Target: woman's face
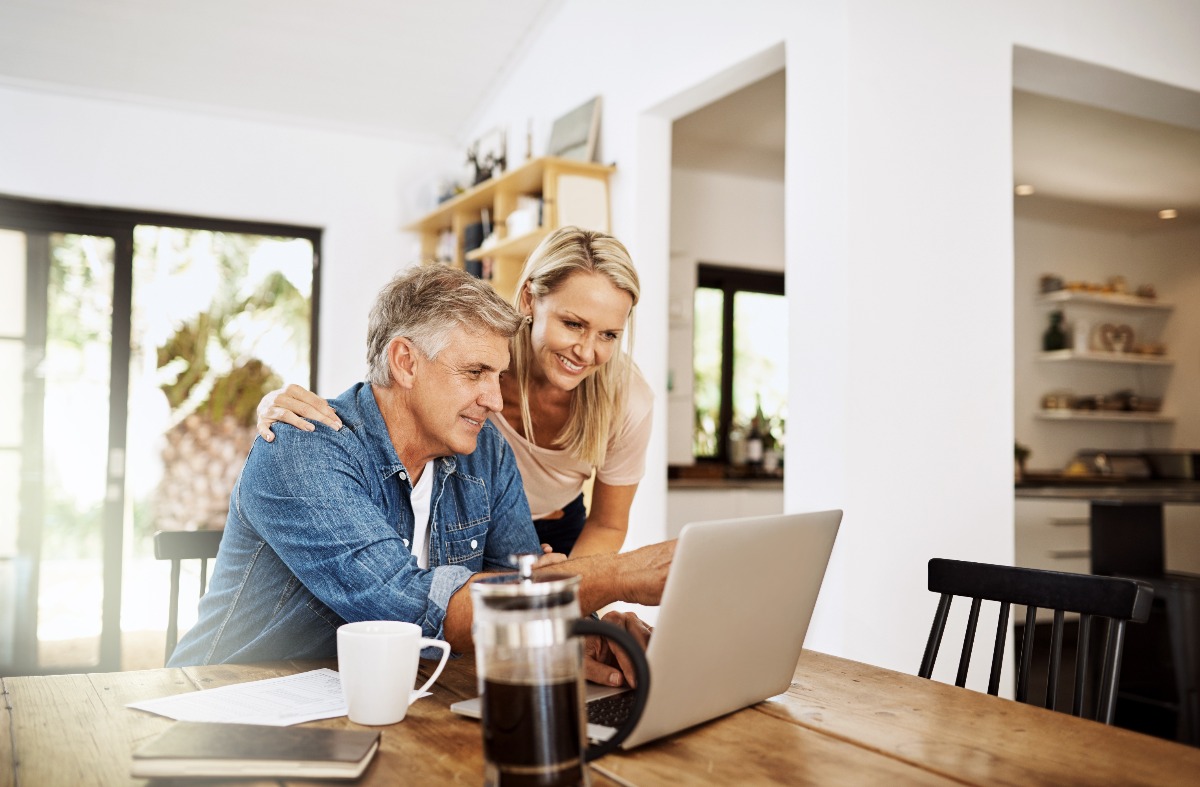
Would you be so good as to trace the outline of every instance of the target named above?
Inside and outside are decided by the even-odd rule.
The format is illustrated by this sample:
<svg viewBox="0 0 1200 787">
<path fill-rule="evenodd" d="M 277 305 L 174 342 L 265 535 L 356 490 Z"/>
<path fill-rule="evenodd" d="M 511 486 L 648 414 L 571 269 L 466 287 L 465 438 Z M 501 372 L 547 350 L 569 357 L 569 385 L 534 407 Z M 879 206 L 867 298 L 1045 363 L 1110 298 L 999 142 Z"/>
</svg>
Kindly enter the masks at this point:
<svg viewBox="0 0 1200 787">
<path fill-rule="evenodd" d="M 614 285 L 608 278 L 600 274 L 579 272 L 569 276 L 559 289 L 540 298 L 527 298 L 523 310 L 532 317 L 531 338 L 535 363 L 533 372 L 536 377 L 563 391 L 571 391 L 610 359 L 618 346 L 633 304 L 632 296 Z"/>
</svg>

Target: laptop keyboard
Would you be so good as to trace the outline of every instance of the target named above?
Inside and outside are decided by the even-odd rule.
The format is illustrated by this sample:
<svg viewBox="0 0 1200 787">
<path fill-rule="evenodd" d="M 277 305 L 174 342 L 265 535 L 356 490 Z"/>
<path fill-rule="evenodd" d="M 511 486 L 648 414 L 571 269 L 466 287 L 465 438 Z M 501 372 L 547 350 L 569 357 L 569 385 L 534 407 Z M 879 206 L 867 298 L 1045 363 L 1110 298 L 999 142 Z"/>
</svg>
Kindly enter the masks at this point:
<svg viewBox="0 0 1200 787">
<path fill-rule="evenodd" d="M 587 717 L 588 723 L 618 728 L 628 719 L 637 694 L 633 691 L 628 691 L 586 702 Z"/>
</svg>

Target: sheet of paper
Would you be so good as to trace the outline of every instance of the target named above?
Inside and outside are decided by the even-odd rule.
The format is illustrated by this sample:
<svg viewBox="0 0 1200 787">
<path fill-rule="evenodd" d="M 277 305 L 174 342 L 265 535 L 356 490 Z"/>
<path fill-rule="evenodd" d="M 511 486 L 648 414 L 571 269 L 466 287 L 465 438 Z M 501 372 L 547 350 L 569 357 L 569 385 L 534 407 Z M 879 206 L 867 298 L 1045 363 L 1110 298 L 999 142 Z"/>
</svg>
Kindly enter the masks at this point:
<svg viewBox="0 0 1200 787">
<path fill-rule="evenodd" d="M 234 722 L 278 726 L 286 726 L 303 722 L 346 715 L 347 711 L 338 672 L 331 669 L 320 669 L 294 675 L 232 685 L 127 704 L 127 707 L 143 710 L 178 720 L 208 722 Z M 412 691 L 410 703 L 431 693 Z"/>
</svg>

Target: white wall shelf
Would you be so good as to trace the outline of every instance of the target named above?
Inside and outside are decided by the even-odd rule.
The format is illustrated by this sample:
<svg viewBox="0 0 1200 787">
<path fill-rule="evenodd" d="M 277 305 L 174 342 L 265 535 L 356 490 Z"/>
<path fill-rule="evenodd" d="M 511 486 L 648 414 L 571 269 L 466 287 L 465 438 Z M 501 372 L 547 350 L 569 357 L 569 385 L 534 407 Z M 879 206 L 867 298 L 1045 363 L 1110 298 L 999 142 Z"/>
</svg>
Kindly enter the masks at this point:
<svg viewBox="0 0 1200 787">
<path fill-rule="evenodd" d="M 1084 423 L 1106 422 L 1111 423 L 1157 424 L 1171 424 L 1175 422 L 1175 417 L 1158 413 L 1140 412 L 1108 411 L 1052 410 L 1039 410 L 1034 416 L 1041 420 Z"/>
<path fill-rule="evenodd" d="M 1130 365 L 1170 367 L 1174 364 L 1173 360 L 1165 356 L 1119 352 L 1091 351 L 1080 351 L 1069 349 L 1041 352 L 1038 360 L 1053 362 L 1091 362 Z"/>
<path fill-rule="evenodd" d="M 1083 292 L 1066 290 L 1062 290 L 1041 295 L 1038 299 L 1038 304 L 1049 305 L 1090 305 L 1108 308 L 1112 307 L 1124 309 L 1168 312 L 1175 308 L 1172 304 L 1128 294 Z"/>
</svg>

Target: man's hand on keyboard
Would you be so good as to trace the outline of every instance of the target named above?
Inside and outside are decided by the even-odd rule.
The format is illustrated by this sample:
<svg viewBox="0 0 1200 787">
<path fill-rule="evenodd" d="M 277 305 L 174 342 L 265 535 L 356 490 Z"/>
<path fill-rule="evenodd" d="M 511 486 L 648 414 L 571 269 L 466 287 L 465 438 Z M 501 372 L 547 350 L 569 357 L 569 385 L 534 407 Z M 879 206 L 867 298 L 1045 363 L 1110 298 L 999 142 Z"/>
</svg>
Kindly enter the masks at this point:
<svg viewBox="0 0 1200 787">
<path fill-rule="evenodd" d="M 586 678 L 593 682 L 612 686 L 635 685 L 635 675 L 632 663 L 625 653 L 618 647 L 614 646 L 605 638 L 594 636 L 587 636 L 584 647 L 584 673 Z M 644 650 L 647 646 L 653 629 L 632 612 L 611 611 L 603 617 L 603 621 L 625 629 Z"/>
</svg>

